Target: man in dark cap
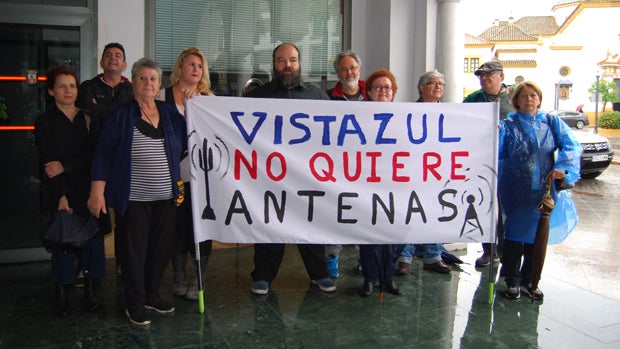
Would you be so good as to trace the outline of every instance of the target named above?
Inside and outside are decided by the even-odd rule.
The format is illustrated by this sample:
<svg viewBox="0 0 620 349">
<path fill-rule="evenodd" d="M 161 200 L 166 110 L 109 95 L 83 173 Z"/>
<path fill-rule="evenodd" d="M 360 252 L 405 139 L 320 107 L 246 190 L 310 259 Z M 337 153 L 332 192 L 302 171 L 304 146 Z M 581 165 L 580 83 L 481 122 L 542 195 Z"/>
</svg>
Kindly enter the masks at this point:
<svg viewBox="0 0 620 349">
<path fill-rule="evenodd" d="M 465 103 L 488 102 L 500 102 L 500 108 L 499 119 L 505 119 L 508 113 L 516 111 L 512 105 L 508 88 L 503 82 L 504 78 L 503 67 L 501 63 L 497 61 L 488 61 L 481 65 L 474 73 L 480 80 L 481 89 L 474 92 L 467 96 L 463 101 Z M 481 267 L 487 267 L 491 262 L 495 263 L 499 262 L 499 257 L 498 252 L 501 253 L 501 247 L 503 239 L 503 229 L 500 214 L 496 230 L 498 245 L 493 256 L 491 255 L 492 243 L 483 243 L 483 255 L 476 260 L 476 266 Z"/>
<path fill-rule="evenodd" d="M 507 87 L 503 82 L 504 78 L 503 67 L 501 63 L 497 61 L 489 61 L 481 65 L 478 70 L 475 71 L 475 74 L 480 80 L 481 89 L 474 92 L 469 95 L 464 99 L 463 103 L 486 102 L 500 102 L 500 119 L 504 119 L 509 112 L 515 112 L 511 102 Z"/>
</svg>

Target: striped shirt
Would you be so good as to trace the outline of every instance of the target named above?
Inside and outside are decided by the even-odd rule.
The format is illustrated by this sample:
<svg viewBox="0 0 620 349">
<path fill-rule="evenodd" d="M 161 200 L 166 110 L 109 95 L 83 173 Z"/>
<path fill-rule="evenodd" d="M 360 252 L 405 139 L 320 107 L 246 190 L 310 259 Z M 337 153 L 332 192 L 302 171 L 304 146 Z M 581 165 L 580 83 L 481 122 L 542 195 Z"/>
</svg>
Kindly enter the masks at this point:
<svg viewBox="0 0 620 349">
<path fill-rule="evenodd" d="M 155 128 L 143 120 L 138 120 L 133 130 L 133 139 L 131 153 L 131 179 L 129 200 L 143 202 L 148 201 L 167 200 L 173 198 L 172 183 L 171 174 L 164 146 L 164 141 L 161 130 Z"/>
</svg>

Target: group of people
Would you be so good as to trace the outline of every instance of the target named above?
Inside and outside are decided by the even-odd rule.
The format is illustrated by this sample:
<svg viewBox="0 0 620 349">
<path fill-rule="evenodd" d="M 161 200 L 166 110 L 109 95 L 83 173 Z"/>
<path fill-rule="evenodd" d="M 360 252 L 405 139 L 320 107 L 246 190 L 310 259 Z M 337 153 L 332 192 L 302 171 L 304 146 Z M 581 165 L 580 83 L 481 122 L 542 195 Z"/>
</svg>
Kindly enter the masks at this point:
<svg viewBox="0 0 620 349">
<path fill-rule="evenodd" d="M 155 61 L 144 57 L 133 64 L 130 80 L 122 75 L 127 66 L 123 45 L 112 43 L 105 46 L 100 63 L 103 73 L 78 85 L 77 74 L 66 67 L 56 67 L 48 73 L 48 93 L 55 100 L 50 110 L 37 118 L 35 131 L 40 157 L 46 213 L 62 210 L 82 216 L 94 216 L 100 220 L 101 232 L 80 248 L 52 249 L 52 273 L 56 288 L 55 312 L 62 317 L 70 313 L 65 288 L 74 283 L 76 258 L 85 275 L 85 306 L 88 311 L 97 310 L 96 282 L 104 273 L 103 235 L 111 230 L 105 224 L 109 210 L 114 209 L 115 252 L 124 287 L 127 319 L 135 325 L 149 325 L 148 309 L 163 314 L 175 312 L 174 306 L 160 296 L 162 277 L 171 259 L 173 267 L 173 294 L 192 300 L 198 298 L 198 280 L 205 269 L 212 246 L 211 240 L 194 245 L 184 102 L 197 95 L 213 95 L 206 58 L 198 48 L 187 48 L 180 54 L 172 72 L 170 86 L 162 89 L 162 69 Z M 539 110 L 542 93 L 533 82 L 519 84 L 510 98 L 503 82 L 503 69 L 498 61 L 484 63 L 477 71 L 482 89 L 465 98 L 464 102 L 501 102 L 499 192 L 503 222 L 498 222 L 498 249 L 485 244 L 483 255 L 475 262 L 480 267 L 498 261 L 501 252 L 507 286 L 506 296 L 516 299 L 523 290 L 542 296 L 542 291 L 528 289 L 533 224 L 523 224 L 524 211 L 531 213 L 548 177 L 573 181 L 579 177 L 579 144 L 562 121 Z M 364 80 L 360 80 L 361 58 L 351 50 L 339 53 L 333 63 L 339 80 L 333 89 L 325 91 L 302 80 L 299 48 L 291 43 L 282 43 L 272 51 L 272 80 L 247 90 L 245 97 L 359 101 L 392 102 L 398 89 L 395 74 L 385 69 L 377 69 Z M 452 268 L 442 260 L 442 244 L 359 245 L 359 262 L 364 280 L 359 292 L 363 296 L 370 296 L 378 284 L 390 294 L 402 294 L 393 276 L 408 274 L 415 249 L 422 252 L 424 270 L 448 274 Z M 299 244 L 298 249 L 311 282 L 324 292 L 336 292 L 341 245 Z M 286 245 L 277 243 L 256 243 L 254 247 L 254 265 L 251 292 L 258 295 L 267 294 L 282 262 Z M 446 81 L 440 72 L 433 70 L 419 76 L 419 103 L 440 103 Z M 191 276 L 185 275 L 187 257 L 197 260 Z M 377 259 L 378 251 L 389 258 Z"/>
</svg>

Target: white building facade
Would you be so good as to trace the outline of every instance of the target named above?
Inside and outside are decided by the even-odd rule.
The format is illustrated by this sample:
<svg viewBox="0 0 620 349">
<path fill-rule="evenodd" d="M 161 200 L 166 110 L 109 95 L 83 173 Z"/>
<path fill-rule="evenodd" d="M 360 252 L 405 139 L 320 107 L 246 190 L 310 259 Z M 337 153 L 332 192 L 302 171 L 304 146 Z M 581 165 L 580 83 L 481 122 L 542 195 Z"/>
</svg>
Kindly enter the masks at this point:
<svg viewBox="0 0 620 349">
<path fill-rule="evenodd" d="M 480 35 L 489 44 L 488 51 L 482 51 L 482 61 L 497 59 L 504 63 L 505 83 L 511 85 L 516 77 L 521 76 L 538 84 L 543 92 L 542 109 L 547 110 L 560 109 L 575 110 L 577 106 L 583 105 L 586 112 L 593 112 L 595 108 L 593 96 L 588 90 L 596 80 L 598 74 L 601 79 L 618 80 L 620 76 L 616 73 L 606 74 L 599 63 L 606 60 L 620 65 L 620 27 L 616 24 L 620 14 L 620 1 L 560 1 L 553 8 L 553 19 L 558 26 L 553 30 L 546 17 L 529 17 L 497 23 Z M 465 90 L 479 88 L 478 80 L 466 71 Z M 465 57 L 475 57 L 481 54 L 470 39 L 465 50 Z"/>
</svg>

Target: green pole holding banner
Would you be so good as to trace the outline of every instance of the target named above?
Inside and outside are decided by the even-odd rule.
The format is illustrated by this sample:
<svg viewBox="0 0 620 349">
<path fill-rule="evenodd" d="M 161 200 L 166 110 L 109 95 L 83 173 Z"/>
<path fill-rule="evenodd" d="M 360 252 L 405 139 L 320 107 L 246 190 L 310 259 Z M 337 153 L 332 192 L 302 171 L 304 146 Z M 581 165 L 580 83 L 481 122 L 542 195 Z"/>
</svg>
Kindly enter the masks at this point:
<svg viewBox="0 0 620 349">
<path fill-rule="evenodd" d="M 199 313 L 204 314 L 204 294 L 203 287 L 202 272 L 200 264 L 200 243 L 195 243 L 195 259 L 197 275 L 198 287 L 198 297 Z"/>
</svg>

